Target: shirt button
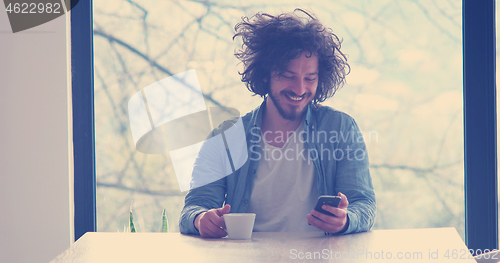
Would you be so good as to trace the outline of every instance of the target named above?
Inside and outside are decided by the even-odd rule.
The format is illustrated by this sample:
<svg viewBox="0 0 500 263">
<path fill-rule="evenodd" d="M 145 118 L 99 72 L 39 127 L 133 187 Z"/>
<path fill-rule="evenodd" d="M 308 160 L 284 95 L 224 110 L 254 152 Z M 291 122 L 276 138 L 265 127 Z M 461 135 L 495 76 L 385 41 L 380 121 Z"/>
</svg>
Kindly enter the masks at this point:
<svg viewBox="0 0 500 263">
<path fill-rule="evenodd" d="M 246 205 L 248 202 L 248 200 L 246 199 L 243 201 Z"/>
<path fill-rule="evenodd" d="M 254 169 L 252 169 L 251 172 L 253 174 L 255 174 L 256 170 Z"/>
</svg>

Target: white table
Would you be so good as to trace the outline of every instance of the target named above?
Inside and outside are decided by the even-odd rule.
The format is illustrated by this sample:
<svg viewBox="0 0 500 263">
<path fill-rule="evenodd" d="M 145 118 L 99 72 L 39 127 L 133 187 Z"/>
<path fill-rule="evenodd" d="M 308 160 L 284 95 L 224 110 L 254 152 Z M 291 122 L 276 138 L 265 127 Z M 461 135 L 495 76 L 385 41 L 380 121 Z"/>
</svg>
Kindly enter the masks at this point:
<svg viewBox="0 0 500 263">
<path fill-rule="evenodd" d="M 464 243 L 454 228 L 435 228 L 431 229 L 375 230 L 369 232 L 340 236 L 326 236 L 321 232 L 254 232 L 251 240 L 210 239 L 176 233 L 87 233 L 64 252 L 51 262 L 53 263 L 70 262 L 90 262 L 94 263 L 109 262 L 217 262 L 329 262 L 476 262 L 469 253 Z"/>
</svg>

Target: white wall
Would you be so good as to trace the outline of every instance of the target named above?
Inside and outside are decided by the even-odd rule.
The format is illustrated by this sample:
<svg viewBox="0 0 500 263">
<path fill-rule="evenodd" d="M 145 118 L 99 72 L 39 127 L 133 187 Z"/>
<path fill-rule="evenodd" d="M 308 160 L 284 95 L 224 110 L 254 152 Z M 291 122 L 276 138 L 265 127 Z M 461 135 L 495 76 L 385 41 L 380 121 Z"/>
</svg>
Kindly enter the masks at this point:
<svg viewBox="0 0 500 263">
<path fill-rule="evenodd" d="M 68 116 L 66 64 L 66 28 L 64 16 L 40 26 L 21 32 L 13 34 L 5 10 L 0 8 L 0 232 L 0 262 L 48 262 L 66 249 L 70 244 L 70 216 L 68 148 Z"/>
</svg>

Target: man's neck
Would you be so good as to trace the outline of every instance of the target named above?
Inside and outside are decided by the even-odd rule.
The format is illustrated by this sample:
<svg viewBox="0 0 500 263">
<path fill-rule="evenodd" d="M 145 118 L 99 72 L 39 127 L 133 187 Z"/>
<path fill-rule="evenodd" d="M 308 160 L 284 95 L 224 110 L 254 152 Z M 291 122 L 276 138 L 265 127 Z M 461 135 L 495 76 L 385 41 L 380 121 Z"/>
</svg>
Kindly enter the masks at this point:
<svg viewBox="0 0 500 263">
<path fill-rule="evenodd" d="M 276 147 L 283 147 L 284 142 L 276 141 L 275 138 L 279 136 L 284 136 L 285 141 L 290 133 L 296 130 L 300 125 L 306 113 L 294 120 L 290 120 L 283 118 L 276 108 L 271 106 L 269 98 L 265 105 L 262 120 L 262 133 L 265 137 L 266 142 Z"/>
</svg>

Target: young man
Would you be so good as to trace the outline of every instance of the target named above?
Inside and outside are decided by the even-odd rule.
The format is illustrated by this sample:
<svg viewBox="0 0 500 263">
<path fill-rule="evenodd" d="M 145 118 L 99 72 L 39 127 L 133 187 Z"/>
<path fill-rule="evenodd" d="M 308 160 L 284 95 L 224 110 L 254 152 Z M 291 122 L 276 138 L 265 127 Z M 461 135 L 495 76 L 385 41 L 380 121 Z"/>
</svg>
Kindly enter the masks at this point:
<svg viewBox="0 0 500 263">
<path fill-rule="evenodd" d="M 340 42 L 330 29 L 323 26 L 315 17 L 301 10 L 276 16 L 260 13 L 245 19 L 235 26 L 236 33 L 234 37 L 243 37 L 243 48 L 235 55 L 244 63 L 245 71 L 241 73 L 242 80 L 250 91 L 263 97 L 264 101 L 258 108 L 242 117 L 247 143 L 249 159 L 242 167 L 229 175 L 207 185 L 190 190 L 185 199 L 185 205 L 180 218 L 180 233 L 199 234 L 205 237 L 226 237 L 222 215 L 231 212 L 237 213 L 248 212 L 256 213 L 254 231 L 307 231 L 320 230 L 326 233 L 343 234 L 367 231 L 373 226 L 376 212 L 376 202 L 370 175 L 366 148 L 360 131 L 354 120 L 346 114 L 318 104 L 329 98 L 343 85 L 348 65 L 345 57 L 340 50 Z M 319 195 L 337 195 L 342 198 L 338 208 L 324 205 L 323 209 L 335 215 L 331 216 L 312 210 Z M 193 179 L 200 169 L 208 169 L 194 166 Z"/>
</svg>

